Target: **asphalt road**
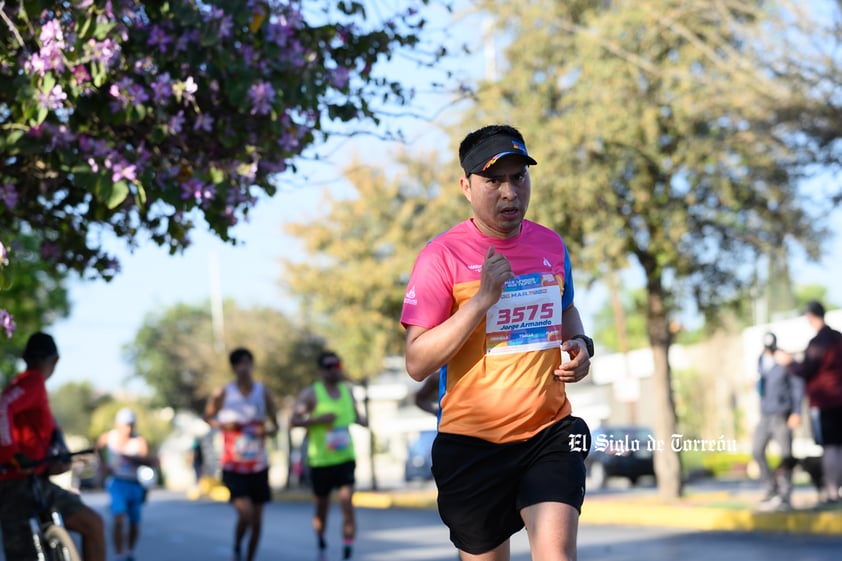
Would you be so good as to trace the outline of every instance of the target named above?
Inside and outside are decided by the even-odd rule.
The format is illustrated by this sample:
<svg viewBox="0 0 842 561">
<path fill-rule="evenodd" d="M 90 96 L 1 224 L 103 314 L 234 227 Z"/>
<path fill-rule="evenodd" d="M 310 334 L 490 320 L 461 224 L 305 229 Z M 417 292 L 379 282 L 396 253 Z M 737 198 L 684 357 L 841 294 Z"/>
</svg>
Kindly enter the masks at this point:
<svg viewBox="0 0 842 561">
<path fill-rule="evenodd" d="M 744 561 L 748 559 L 767 561 L 837 561 L 842 551 L 842 537 L 797 536 L 781 534 L 701 532 L 647 527 L 599 526 L 583 525 L 579 537 L 579 561 L 586 561 L 680 561 Z M 145 507 L 142 534 L 136 557 L 138 561 L 183 561 L 187 560 L 228 561 L 230 554 L 234 517 L 233 509 L 226 503 L 186 500 L 183 495 L 155 489 Z M 457 555 L 448 540 L 447 532 L 434 511 L 410 509 L 358 509 L 359 532 L 354 559 L 365 561 L 453 561 Z M 312 512 L 310 504 L 274 502 L 267 506 L 264 522 L 264 533 L 258 556 L 258 561 L 317 561 L 318 557 L 310 524 Z M 341 560 L 339 512 L 334 508 L 328 522 L 328 561 Z M 521 532 L 512 539 L 512 561 L 529 561 L 528 544 L 525 533 Z M 101 493 L 85 494 L 85 502 L 106 514 L 107 497 Z"/>
</svg>

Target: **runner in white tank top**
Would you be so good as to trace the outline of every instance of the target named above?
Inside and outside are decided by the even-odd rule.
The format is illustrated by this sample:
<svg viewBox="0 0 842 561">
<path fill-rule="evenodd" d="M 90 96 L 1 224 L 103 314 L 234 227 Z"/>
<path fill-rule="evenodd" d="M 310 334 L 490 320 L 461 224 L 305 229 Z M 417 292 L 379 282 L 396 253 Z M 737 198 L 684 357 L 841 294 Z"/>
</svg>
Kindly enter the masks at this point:
<svg viewBox="0 0 842 561">
<path fill-rule="evenodd" d="M 215 391 L 206 404 L 204 419 L 214 429 L 223 431 L 223 450 L 221 461 L 223 482 L 230 492 L 230 499 L 238 514 L 235 530 L 232 561 L 253 561 L 261 534 L 263 505 L 272 498 L 268 475 L 268 462 L 265 444 L 265 438 L 278 432 L 277 413 L 272 397 L 265 386 L 254 381 L 252 375 L 254 364 L 253 355 L 248 349 L 238 348 L 230 353 L 229 360 L 237 380 Z M 245 556 L 241 550 L 241 543 L 248 532 L 249 536 Z"/>
</svg>

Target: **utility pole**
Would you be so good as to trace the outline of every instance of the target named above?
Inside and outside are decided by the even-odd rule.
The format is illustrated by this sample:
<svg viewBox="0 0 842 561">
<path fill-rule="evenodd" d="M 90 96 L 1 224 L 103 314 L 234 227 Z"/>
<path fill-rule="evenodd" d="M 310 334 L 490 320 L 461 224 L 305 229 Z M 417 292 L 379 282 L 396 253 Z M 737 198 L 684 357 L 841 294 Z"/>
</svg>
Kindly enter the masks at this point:
<svg viewBox="0 0 842 561">
<path fill-rule="evenodd" d="M 210 298 L 210 307 L 214 339 L 214 349 L 219 354 L 223 354 L 225 350 L 224 339 L 224 322 L 223 303 L 221 289 L 221 281 L 217 253 L 212 250 L 209 255 L 209 268 Z"/>
</svg>

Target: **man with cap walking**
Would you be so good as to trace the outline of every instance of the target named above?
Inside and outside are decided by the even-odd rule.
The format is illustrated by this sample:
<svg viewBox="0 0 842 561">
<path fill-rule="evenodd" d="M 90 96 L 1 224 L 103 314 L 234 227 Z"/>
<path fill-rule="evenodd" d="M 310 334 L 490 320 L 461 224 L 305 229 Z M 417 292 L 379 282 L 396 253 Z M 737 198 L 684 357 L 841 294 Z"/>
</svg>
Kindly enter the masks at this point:
<svg viewBox="0 0 842 561">
<path fill-rule="evenodd" d="M 823 448 L 822 465 L 827 495 L 826 502 L 832 505 L 840 505 L 840 487 L 842 487 L 842 333 L 833 329 L 825 323 L 825 308 L 819 301 L 812 301 L 807 304 L 804 315 L 816 334 L 809 342 L 801 362 L 796 362 L 790 354 L 780 350 L 776 351 L 776 360 L 788 367 L 788 372 L 805 380 L 807 394 L 811 408 L 817 413 L 817 419 L 814 428 L 814 438 Z"/>
<path fill-rule="evenodd" d="M 538 163 L 528 154 L 522 134 L 510 125 L 491 125 L 468 134 L 459 146 L 459 158 L 465 174 L 460 180 L 461 191 L 471 205 L 472 217 L 431 240 L 416 259 L 405 295 L 401 320 L 406 330 L 406 368 L 412 378 L 419 381 L 438 371 L 440 378 L 439 432 L 433 446 L 433 473 L 438 491 L 438 509 L 463 560 L 509 561 L 509 537 L 526 526 L 533 558 L 545 561 L 575 560 L 579 513 L 585 494 L 585 459 L 591 438 L 585 421 L 573 416 L 564 385 L 582 380 L 589 372 L 594 343 L 585 333 L 576 305 L 570 259 L 566 245 L 558 233 L 524 218 L 531 196 L 529 167 Z"/>
<path fill-rule="evenodd" d="M 118 559 L 133 561 L 136 543 L 139 537 L 141 514 L 141 507 L 146 498 L 146 490 L 138 478 L 138 467 L 152 465 L 147 440 L 135 432 L 136 422 L 136 414 L 131 408 L 121 408 L 116 415 L 113 429 L 102 434 L 97 441 L 97 447 L 107 479 L 106 486 L 111 502 L 110 509 L 113 519 L 112 536 L 114 551 Z M 125 523 L 128 518 L 127 540 Z"/>
<path fill-rule="evenodd" d="M 792 432 L 800 423 L 800 414 L 804 393 L 804 382 L 799 378 L 788 374 L 786 367 L 776 361 L 777 339 L 774 333 L 769 332 L 764 335 L 763 340 L 764 349 L 758 359 L 758 379 L 757 388 L 760 400 L 760 419 L 755 429 L 752 448 L 753 456 L 760 470 L 761 480 L 764 486 L 765 495 L 759 507 L 764 510 L 788 510 L 791 506 L 790 500 L 792 488 L 792 471 L 795 462 L 792 456 Z M 772 439 L 776 442 L 781 454 L 780 464 L 776 472 L 771 469 L 766 458 L 766 448 Z"/>
</svg>

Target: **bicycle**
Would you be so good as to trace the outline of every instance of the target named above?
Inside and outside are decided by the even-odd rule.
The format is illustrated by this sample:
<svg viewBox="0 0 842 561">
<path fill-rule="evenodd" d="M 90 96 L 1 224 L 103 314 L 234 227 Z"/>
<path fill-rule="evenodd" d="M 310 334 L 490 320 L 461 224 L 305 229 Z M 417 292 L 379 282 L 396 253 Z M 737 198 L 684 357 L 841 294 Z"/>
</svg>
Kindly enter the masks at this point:
<svg viewBox="0 0 842 561">
<path fill-rule="evenodd" d="M 42 477 L 32 471 L 27 476 L 27 480 L 31 487 L 36 507 L 27 520 L 32 539 L 37 561 L 83 561 L 74 540 L 64 525 L 63 517 L 53 505 L 47 504 L 43 496 L 42 486 Z M 38 461 L 27 467 L 34 467 L 56 461 L 66 461 L 75 456 L 95 453 L 95 449 L 87 449 L 79 451 L 50 456 Z M 5 465 L 0 467 L 0 472 L 8 470 L 11 466 Z"/>
</svg>

